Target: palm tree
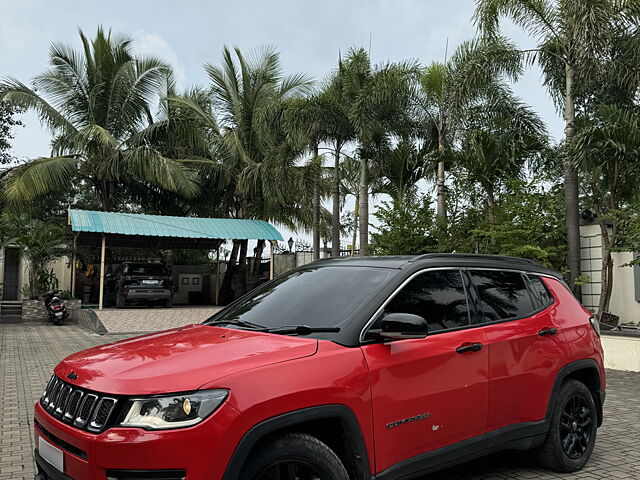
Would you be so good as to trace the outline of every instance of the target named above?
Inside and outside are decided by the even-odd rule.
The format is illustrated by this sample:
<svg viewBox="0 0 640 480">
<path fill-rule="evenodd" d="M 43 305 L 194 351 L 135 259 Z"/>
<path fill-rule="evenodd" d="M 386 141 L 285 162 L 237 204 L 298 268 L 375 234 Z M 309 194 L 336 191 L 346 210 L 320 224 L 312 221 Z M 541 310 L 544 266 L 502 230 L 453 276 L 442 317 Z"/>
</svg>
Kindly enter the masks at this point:
<svg viewBox="0 0 640 480">
<path fill-rule="evenodd" d="M 565 142 L 570 143 L 576 132 L 576 99 L 584 90 L 585 86 L 598 72 L 599 60 L 603 54 L 610 51 L 608 47 L 622 32 L 637 31 L 637 15 L 639 4 L 637 0 L 593 0 L 587 1 L 559 0 L 477 0 L 474 18 L 481 32 L 490 37 L 498 35 L 500 18 L 505 17 L 526 31 L 538 42 L 535 48 L 523 51 L 540 64 L 544 75 L 544 83 L 548 88 L 556 104 L 562 112 L 565 120 Z M 575 293 L 579 293 L 575 281 L 580 275 L 580 242 L 579 225 L 578 174 L 571 162 L 566 160 L 564 167 L 564 180 L 566 227 L 568 252 L 567 261 L 570 273 L 569 282 Z M 634 40 L 629 42 L 618 42 L 618 47 L 638 52 L 638 40 L 636 35 Z M 624 74 L 619 80 L 628 80 Z"/>
<path fill-rule="evenodd" d="M 522 66 L 520 58 L 513 48 L 505 39 L 497 37 L 487 41 L 477 39 L 462 43 L 445 63 L 434 62 L 423 70 L 420 80 L 421 88 L 421 98 L 419 102 L 422 112 L 423 129 L 428 133 L 435 125 L 438 141 L 438 160 L 436 177 L 437 197 L 437 216 L 446 221 L 447 216 L 446 197 L 446 159 L 451 157 L 451 149 L 457 138 L 460 126 L 466 116 L 467 110 L 489 91 L 504 77 L 515 79 L 520 75 Z"/>
<path fill-rule="evenodd" d="M 286 75 L 282 73 L 278 54 L 272 47 L 266 47 L 247 57 L 238 49 L 224 47 L 221 67 L 205 63 L 205 69 L 210 81 L 208 93 L 211 109 L 203 108 L 202 101 L 192 96 L 175 96 L 168 99 L 170 103 L 192 112 L 210 132 L 211 144 L 215 149 L 215 163 L 208 167 L 218 189 L 222 188 L 228 216 L 235 218 L 251 218 L 279 222 L 295 229 L 301 223 L 308 225 L 311 200 L 306 183 L 306 171 L 296 163 L 305 148 L 289 140 L 285 127 L 286 100 L 307 92 L 312 82 L 305 74 Z M 221 299 L 224 304 L 246 289 L 245 274 L 248 241 L 235 239 L 221 290 Z M 259 241 L 255 252 L 256 260 L 261 257 L 265 241 Z"/>
<path fill-rule="evenodd" d="M 359 227 L 360 255 L 368 255 L 369 223 L 369 209 L 370 177 L 372 172 L 378 176 L 382 159 L 394 141 L 410 136 L 415 128 L 414 120 L 415 88 L 418 69 L 415 63 L 390 63 L 372 67 L 367 52 L 361 48 L 351 50 L 341 65 L 344 81 L 343 87 L 347 98 L 351 98 L 349 113 L 350 120 L 354 126 L 358 143 L 358 155 L 360 159 Z"/>
<path fill-rule="evenodd" d="M 287 131 L 292 135 L 301 135 L 306 143 L 312 151 L 312 160 L 319 168 L 314 177 L 313 192 L 313 245 L 314 259 L 319 259 L 321 220 L 322 213 L 321 204 L 321 197 L 324 192 L 323 157 L 319 152 L 321 145 L 328 144 L 334 160 L 332 170 L 332 213 L 331 217 L 332 229 L 332 256 L 338 256 L 340 248 L 340 198 L 339 194 L 340 176 L 340 158 L 343 147 L 353 136 L 353 129 L 349 121 L 339 86 L 340 79 L 337 74 L 333 74 L 320 89 L 305 98 L 298 98 L 288 102 L 286 110 L 285 123 Z"/>
<path fill-rule="evenodd" d="M 152 103 L 171 74 L 169 67 L 158 59 L 151 57 L 133 57 L 131 39 L 113 36 L 99 28 L 92 42 L 80 31 L 82 50 L 78 51 L 64 44 L 52 44 L 50 51 L 51 69 L 33 79 L 34 90 L 14 78 L 6 79 L 0 86 L 6 92 L 3 98 L 18 107 L 35 110 L 42 123 L 53 132 L 51 156 L 32 160 L 12 169 L 5 177 L 5 196 L 12 203 L 30 201 L 39 196 L 54 191 L 65 191 L 81 181 L 94 191 L 104 211 L 114 209 L 130 184 L 142 184 L 188 197 L 199 192 L 195 174 L 179 160 L 169 158 L 161 154 L 153 145 L 139 140 L 138 134 L 153 121 L 151 113 Z"/>
<path fill-rule="evenodd" d="M 472 184 L 478 184 L 484 192 L 486 198 L 489 228 L 495 225 L 495 211 L 497 196 L 501 188 L 510 180 L 523 178 L 527 170 L 531 171 L 541 164 L 540 159 L 546 146 L 547 136 L 543 121 L 527 106 L 505 89 L 498 89 L 497 95 L 486 99 L 469 110 L 461 128 L 460 149 L 456 156 L 467 175 L 467 181 Z"/>
</svg>

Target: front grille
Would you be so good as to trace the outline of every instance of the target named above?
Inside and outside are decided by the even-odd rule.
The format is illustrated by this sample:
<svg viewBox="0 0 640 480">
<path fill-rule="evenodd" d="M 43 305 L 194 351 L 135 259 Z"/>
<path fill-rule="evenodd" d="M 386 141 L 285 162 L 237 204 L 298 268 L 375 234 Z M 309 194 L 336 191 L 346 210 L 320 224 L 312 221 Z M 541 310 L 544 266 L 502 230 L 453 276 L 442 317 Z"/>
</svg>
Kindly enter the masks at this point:
<svg viewBox="0 0 640 480">
<path fill-rule="evenodd" d="M 42 407 L 53 416 L 78 428 L 96 433 L 103 431 L 106 427 L 118 403 L 117 399 L 96 393 L 74 386 L 63 381 L 54 375 L 49 382 L 40 400 Z"/>
</svg>

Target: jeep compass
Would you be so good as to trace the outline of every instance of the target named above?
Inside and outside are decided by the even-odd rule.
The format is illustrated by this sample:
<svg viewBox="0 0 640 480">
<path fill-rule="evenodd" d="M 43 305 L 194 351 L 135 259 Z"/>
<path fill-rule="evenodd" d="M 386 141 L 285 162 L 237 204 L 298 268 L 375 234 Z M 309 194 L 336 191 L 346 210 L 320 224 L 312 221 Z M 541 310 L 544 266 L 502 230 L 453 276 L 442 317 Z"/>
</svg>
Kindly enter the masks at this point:
<svg viewBox="0 0 640 480">
<path fill-rule="evenodd" d="M 235 301 L 202 324 L 141 336 L 73 354 L 58 365 L 35 408 L 36 479 L 297 480 L 409 479 L 502 449 L 531 450 L 542 465 L 561 473 L 582 469 L 594 450 L 605 394 L 605 376 L 598 322 L 577 301 L 557 273 L 525 259 L 457 254 L 431 254 L 422 256 L 332 259 L 318 261 L 288 272 Z"/>
</svg>

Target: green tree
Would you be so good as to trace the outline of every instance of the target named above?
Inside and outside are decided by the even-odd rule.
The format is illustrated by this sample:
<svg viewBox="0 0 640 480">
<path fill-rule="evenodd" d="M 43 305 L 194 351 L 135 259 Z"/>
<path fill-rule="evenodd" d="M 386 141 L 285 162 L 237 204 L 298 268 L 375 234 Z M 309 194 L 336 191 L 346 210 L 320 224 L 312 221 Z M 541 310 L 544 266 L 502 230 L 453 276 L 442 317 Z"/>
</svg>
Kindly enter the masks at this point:
<svg viewBox="0 0 640 480">
<path fill-rule="evenodd" d="M 211 109 L 202 109 L 202 102 L 192 96 L 176 96 L 169 99 L 170 103 L 192 111 L 209 131 L 215 162 L 207 167 L 216 183 L 216 189 L 224 193 L 222 199 L 228 216 L 235 218 L 252 218 L 279 222 L 293 228 L 300 224 L 309 224 L 311 198 L 308 179 L 314 175 L 305 175 L 305 170 L 299 167 L 296 162 L 304 148 L 289 140 L 285 127 L 286 100 L 307 93 L 312 81 L 304 74 L 284 75 L 281 69 L 278 52 L 268 46 L 247 58 L 237 47 L 234 51 L 224 47 L 221 67 L 205 63 L 205 69 L 210 81 L 208 93 Z M 246 290 L 246 264 L 248 241 L 234 240 L 227 270 L 221 286 L 221 302 L 226 303 Z M 255 254 L 256 258 L 261 258 L 264 241 L 259 241 Z"/>
<path fill-rule="evenodd" d="M 483 191 L 487 204 L 487 218 L 490 228 L 495 225 L 495 212 L 497 197 L 502 189 L 512 180 L 525 178 L 527 172 L 541 165 L 541 157 L 544 153 L 547 141 L 545 126 L 541 119 L 529 108 L 507 90 L 499 90 L 496 95 L 470 108 L 461 128 L 460 141 L 460 149 L 456 156 L 459 163 L 465 172 L 465 182 L 479 185 Z"/>
<path fill-rule="evenodd" d="M 32 89 L 16 79 L 7 79 L 0 87 L 5 92 L 4 99 L 15 107 L 35 110 L 41 121 L 53 134 L 51 156 L 32 160 L 16 167 L 6 174 L 4 191 L 7 199 L 13 203 L 29 201 L 48 192 L 68 190 L 80 181 L 96 192 L 103 210 L 113 210 L 127 187 L 133 183 L 140 183 L 188 197 L 198 193 L 198 186 L 193 172 L 178 160 L 165 157 L 152 145 L 137 141 L 140 132 L 154 121 L 151 116 L 152 102 L 171 73 L 169 67 L 160 60 L 152 57 L 133 57 L 131 39 L 112 36 L 99 28 L 92 42 L 80 31 L 82 49 L 78 51 L 64 44 L 52 44 L 50 51 L 50 69 L 34 78 Z"/>
<path fill-rule="evenodd" d="M 15 117 L 16 113 L 17 113 L 16 108 L 7 102 L 0 101 L 0 165 L 5 165 L 14 161 L 14 159 L 9 153 L 11 146 L 10 142 L 14 137 L 13 131 L 14 127 L 23 125 L 22 122 Z M 2 91 L 0 91 L 0 100 L 3 96 Z"/>
<path fill-rule="evenodd" d="M 609 46 L 619 38 L 622 32 L 637 31 L 640 3 L 636 0 L 477 0 L 474 18 L 481 32 L 491 37 L 498 35 L 500 18 L 507 18 L 530 34 L 537 43 L 536 47 L 523 53 L 529 53 L 532 59 L 538 62 L 543 71 L 544 81 L 557 105 L 563 114 L 565 122 L 565 140 L 568 144 L 576 133 L 576 96 L 587 94 L 586 88 L 592 79 L 598 75 L 599 59 L 610 50 Z M 573 163 L 569 161 L 565 162 L 564 182 L 566 230 L 568 250 L 569 284 L 578 293 L 575 281 L 580 275 L 580 246 L 578 216 L 579 208 L 578 193 L 579 177 Z M 618 47 L 638 54 L 638 39 L 636 35 L 631 37 L 631 41 L 618 42 Z M 634 74 L 631 69 L 617 79 L 621 81 L 628 81 L 628 73 Z"/>
<path fill-rule="evenodd" d="M 408 138 L 413 134 L 415 124 L 413 114 L 413 109 L 415 102 L 415 88 L 418 69 L 415 63 L 389 63 L 372 67 L 368 54 L 363 48 L 351 49 L 341 66 L 344 82 L 345 97 L 350 99 L 349 117 L 355 129 L 358 146 L 357 154 L 360 160 L 359 229 L 360 255 L 368 255 L 369 231 L 369 206 L 370 184 L 375 183 L 383 156 L 395 141 Z M 370 178 L 374 174 L 373 183 Z"/>
<path fill-rule="evenodd" d="M 437 214 L 443 221 L 447 218 L 446 177 L 447 162 L 451 160 L 451 151 L 457 140 L 460 126 L 467 116 L 467 110 L 481 98 L 493 91 L 503 77 L 514 79 L 518 77 L 522 70 L 522 64 L 518 54 L 514 50 L 513 46 L 503 38 L 497 37 L 489 40 L 473 40 L 462 43 L 445 63 L 434 62 L 423 70 L 420 80 L 421 89 L 419 102 L 423 134 L 429 137 L 434 126 L 437 134 L 438 145 L 436 181 L 437 195 Z"/>
<path fill-rule="evenodd" d="M 421 254 L 437 251 L 438 241 L 433 234 L 435 229 L 434 213 L 430 205 L 430 199 L 425 196 L 419 196 L 416 189 L 407 190 L 402 201 L 382 202 L 373 215 L 378 219 L 379 225 L 376 232 L 372 232 L 372 250 L 375 255 L 392 255 Z"/>
<path fill-rule="evenodd" d="M 631 205 L 635 205 L 640 197 L 637 181 L 640 171 L 640 109 L 636 106 L 601 105 L 597 109 L 592 119 L 584 123 L 569 146 L 567 156 L 584 174 L 589 193 L 587 201 L 595 213 L 601 231 L 603 253 L 601 275 L 602 279 L 598 313 L 608 312 L 612 291 L 614 267 L 611 253 L 625 241 L 624 228 L 624 211 Z"/>
</svg>

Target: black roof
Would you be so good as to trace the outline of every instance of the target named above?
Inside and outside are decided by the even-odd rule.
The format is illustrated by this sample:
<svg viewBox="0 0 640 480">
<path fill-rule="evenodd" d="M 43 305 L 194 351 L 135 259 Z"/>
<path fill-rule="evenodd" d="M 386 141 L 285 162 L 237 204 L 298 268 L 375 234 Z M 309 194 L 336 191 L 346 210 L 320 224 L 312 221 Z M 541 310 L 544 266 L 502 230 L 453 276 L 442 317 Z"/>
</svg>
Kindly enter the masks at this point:
<svg viewBox="0 0 640 480">
<path fill-rule="evenodd" d="M 409 267 L 445 267 L 452 266 L 464 267 L 493 268 L 509 270 L 520 270 L 550 275 L 561 278 L 561 274 L 547 268 L 532 260 L 523 258 L 493 255 L 486 255 L 459 253 L 431 253 L 433 254 L 415 255 L 381 256 L 349 257 L 343 257 L 323 259 L 316 261 L 325 264 L 338 264 L 343 265 L 401 269 Z"/>
</svg>

